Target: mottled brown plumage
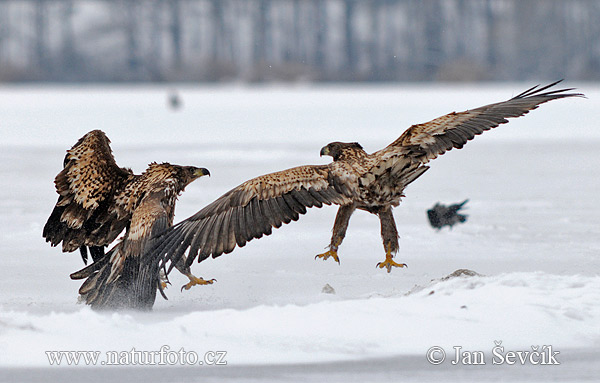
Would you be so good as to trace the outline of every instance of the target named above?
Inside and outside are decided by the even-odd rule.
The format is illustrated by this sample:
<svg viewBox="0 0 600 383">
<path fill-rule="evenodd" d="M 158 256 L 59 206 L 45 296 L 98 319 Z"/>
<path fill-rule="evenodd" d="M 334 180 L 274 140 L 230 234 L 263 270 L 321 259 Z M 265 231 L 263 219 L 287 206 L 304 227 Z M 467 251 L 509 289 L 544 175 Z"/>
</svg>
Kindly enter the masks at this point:
<svg viewBox="0 0 600 383">
<path fill-rule="evenodd" d="M 424 124 L 413 125 L 396 140 L 385 148 L 372 154 L 367 154 L 358 143 L 330 143 L 321 150 L 321 155 L 331 155 L 334 161 L 328 165 L 316 166 L 303 166 L 254 178 L 233 189 L 191 217 L 171 228 L 162 238 L 162 243 L 155 251 L 173 265 L 181 259 L 189 247 L 188 265 L 197 257 L 199 261 L 231 252 L 237 246 L 243 246 L 250 240 L 271 234 L 272 228 L 297 219 L 310 207 L 334 204 L 341 205 L 336 218 L 329 251 L 317 257 L 325 259 L 332 257 L 337 260 L 337 250 L 344 237 L 350 216 L 357 208 L 377 215 L 381 222 L 381 232 L 386 253 L 386 260 L 377 265 L 389 269 L 404 265 L 393 262 L 392 258 L 398 249 L 398 235 L 391 208 L 398 205 L 406 187 L 428 169 L 427 162 L 453 148 L 462 148 L 466 142 L 485 131 L 507 122 L 507 118 L 522 116 L 542 104 L 551 100 L 582 95 L 567 93 L 571 88 L 544 92 L 555 83 L 540 88 L 534 87 L 509 100 L 458 113 L 453 112 Z"/>
<path fill-rule="evenodd" d="M 158 262 L 140 262 L 142 256 L 153 244 L 153 236 L 165 230 L 172 225 L 177 197 L 189 183 L 203 175 L 210 174 L 203 168 L 153 163 L 140 175 L 134 175 L 132 171 L 118 167 L 112 155 L 108 139 L 103 132 L 96 130 L 86 134 L 67 152 L 63 169 L 55 179 L 59 199 L 43 231 L 43 236 L 54 246 L 63 243 L 63 251 L 68 252 L 87 247 L 102 249 L 111 243 L 125 229 L 125 236 L 105 255 L 101 252 L 92 252 L 95 263 L 72 275 L 73 279 L 88 278 L 80 289 L 80 293 L 86 302 L 94 307 L 129 308 L 150 308 L 153 304 L 159 279 Z M 189 278 L 194 277 L 182 263 L 176 267 Z"/>
<path fill-rule="evenodd" d="M 82 137 L 67 153 L 64 160 L 64 169 L 55 177 L 55 185 L 59 198 L 43 230 L 43 237 L 54 247 L 62 242 L 62 252 L 72 252 L 80 248 L 84 262 L 87 263 L 87 246 L 95 250 L 92 252 L 93 260 L 97 260 L 103 256 L 103 249 L 115 240 L 128 224 L 133 212 L 131 204 L 127 204 L 129 197 L 125 193 L 126 185 L 135 183 L 139 177 L 129 169 L 119 167 L 114 160 L 110 146 L 110 141 L 102 131 L 94 130 Z"/>
<path fill-rule="evenodd" d="M 153 259 L 143 260 L 142 255 L 150 256 L 147 250 L 153 247 L 155 236 L 172 226 L 176 201 L 178 196 L 190 182 L 203 175 L 209 174 L 206 169 L 187 166 L 185 167 L 164 163 L 160 164 L 152 163 L 144 173 L 132 184 L 126 186 L 125 190 L 130 189 L 132 194 L 140 197 L 136 202 L 128 201 L 132 204 L 133 212 L 130 224 L 120 242 L 101 260 L 71 275 L 72 279 L 88 278 L 81 287 L 79 293 L 85 302 L 95 308 L 107 308 L 150 309 L 154 302 L 157 288 L 159 288 L 159 262 Z M 182 265 L 176 267 L 191 279 L 190 269 Z M 143 192 L 137 192 L 142 188 Z"/>
</svg>

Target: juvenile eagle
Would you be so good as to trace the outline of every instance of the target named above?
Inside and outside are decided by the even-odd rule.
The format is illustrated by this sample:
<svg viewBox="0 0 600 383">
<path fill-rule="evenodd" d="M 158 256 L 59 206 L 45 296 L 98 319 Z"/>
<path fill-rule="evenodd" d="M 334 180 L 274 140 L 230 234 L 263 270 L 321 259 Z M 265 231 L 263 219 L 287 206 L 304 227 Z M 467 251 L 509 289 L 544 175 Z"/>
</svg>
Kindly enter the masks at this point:
<svg viewBox="0 0 600 383">
<path fill-rule="evenodd" d="M 315 257 L 325 260 L 330 257 L 339 262 L 337 251 L 345 235 L 350 217 L 357 208 L 379 216 L 386 258 L 376 265 L 390 272 L 392 267 L 407 266 L 392 259 L 399 248 L 397 231 L 391 208 L 399 204 L 405 188 L 428 169 L 427 162 L 454 148 L 462 148 L 465 143 L 485 131 L 507 122 L 507 118 L 519 117 L 551 100 L 582 95 L 567 93 L 570 89 L 545 91 L 559 82 L 542 87 L 533 87 L 509 100 L 458 113 L 453 112 L 424 124 L 413 125 L 396 140 L 383 149 L 371 154 L 366 153 L 358 143 L 333 142 L 322 148 L 320 154 L 331 156 L 334 161 L 327 165 L 302 166 L 254 178 L 229 191 L 194 215 L 171 228 L 161 238 L 161 245 L 154 250 L 167 262 L 171 262 L 168 271 L 181 259 L 189 247 L 186 264 L 190 265 L 197 256 L 199 261 L 233 251 L 236 245 L 242 248 L 249 240 L 271 234 L 272 230 L 299 218 L 309 207 L 335 204 L 339 206 L 328 251 Z"/>
<path fill-rule="evenodd" d="M 63 170 L 54 178 L 59 199 L 43 230 L 43 236 L 53 247 L 62 242 L 63 252 L 70 252 L 80 249 L 85 263 L 87 256 L 86 247 L 90 247 L 94 263 L 71 277 L 75 279 L 89 277 L 80 290 L 87 302 L 95 306 L 115 306 L 118 294 L 131 297 L 130 293 L 120 294 L 139 280 L 151 285 L 152 304 L 158 283 L 158 273 L 150 279 L 138 276 L 140 258 L 151 242 L 152 235 L 163 231 L 172 225 L 176 199 L 188 184 L 199 177 L 210 174 L 207 169 L 194 167 L 152 163 L 141 175 L 136 175 L 129 169 L 118 167 L 112 154 L 109 140 L 101 130 L 94 130 L 82 137 L 66 154 Z M 190 279 L 191 285 L 209 283 L 192 275 L 189 269 L 181 263 L 176 267 Z M 104 255 L 104 247 L 112 243 L 124 229 L 126 235 L 108 254 Z M 145 297 L 138 303 L 146 305 L 149 298 Z M 130 301 L 125 307 L 134 307 Z"/>
</svg>

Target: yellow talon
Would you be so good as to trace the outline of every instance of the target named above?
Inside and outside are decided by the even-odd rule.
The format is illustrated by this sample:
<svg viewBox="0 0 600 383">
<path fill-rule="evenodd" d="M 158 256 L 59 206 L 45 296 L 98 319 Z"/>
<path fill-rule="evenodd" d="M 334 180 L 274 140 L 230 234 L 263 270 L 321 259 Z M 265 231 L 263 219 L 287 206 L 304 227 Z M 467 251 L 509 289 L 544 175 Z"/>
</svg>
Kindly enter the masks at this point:
<svg viewBox="0 0 600 383">
<path fill-rule="evenodd" d="M 161 290 L 165 290 L 170 283 L 170 282 L 167 277 L 163 270 L 160 270 L 159 278 L 159 282 Z"/>
<path fill-rule="evenodd" d="M 204 280 L 203 278 L 199 278 L 192 275 L 187 277 L 190 279 L 190 282 L 182 286 L 181 291 L 185 290 L 189 290 L 192 287 L 196 285 L 207 285 L 212 284 L 217 281 L 215 280 L 217 279 Z"/>
<path fill-rule="evenodd" d="M 333 250 L 328 250 L 328 251 L 322 254 L 315 256 L 315 259 L 320 258 L 324 259 L 322 260 L 326 260 L 330 257 L 332 257 L 339 265 L 340 263 L 339 258 L 337 254 L 337 251 Z"/>
<path fill-rule="evenodd" d="M 388 249 L 386 252 L 386 257 L 385 261 L 381 262 L 380 262 L 375 266 L 381 268 L 386 268 L 388 273 L 390 273 L 393 266 L 394 267 L 408 267 L 407 264 L 403 263 L 398 263 L 394 261 L 393 262 L 391 250 Z"/>
</svg>

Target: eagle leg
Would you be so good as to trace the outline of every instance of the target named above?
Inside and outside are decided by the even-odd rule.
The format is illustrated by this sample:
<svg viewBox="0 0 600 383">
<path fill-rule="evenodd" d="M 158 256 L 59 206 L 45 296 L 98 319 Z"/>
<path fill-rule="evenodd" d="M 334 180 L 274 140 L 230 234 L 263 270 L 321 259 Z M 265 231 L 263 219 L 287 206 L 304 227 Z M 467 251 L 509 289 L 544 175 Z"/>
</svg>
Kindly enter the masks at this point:
<svg viewBox="0 0 600 383">
<path fill-rule="evenodd" d="M 207 285 L 212 284 L 217 281 L 215 279 L 205 280 L 201 277 L 199 278 L 193 275 L 189 266 L 185 266 L 185 257 L 181 257 L 175 266 L 175 267 L 190 280 L 190 282 L 182 286 L 181 291 L 190 289 L 196 285 Z"/>
<path fill-rule="evenodd" d="M 350 218 L 356 208 L 354 205 L 342 205 L 338 210 L 335 221 L 331 240 L 328 251 L 322 254 L 318 254 L 314 259 L 320 258 L 325 260 L 331 257 L 339 264 L 340 262 L 337 253 L 338 248 L 341 244 L 345 236 Z"/>
<path fill-rule="evenodd" d="M 381 268 L 386 268 L 389 274 L 391 271 L 392 267 L 407 267 L 407 265 L 403 263 L 398 263 L 392 260 L 399 248 L 398 238 L 399 238 L 391 207 L 386 207 L 377 212 L 380 219 L 381 227 L 381 233 L 386 253 L 386 259 L 382 262 L 380 262 L 375 266 Z"/>
</svg>

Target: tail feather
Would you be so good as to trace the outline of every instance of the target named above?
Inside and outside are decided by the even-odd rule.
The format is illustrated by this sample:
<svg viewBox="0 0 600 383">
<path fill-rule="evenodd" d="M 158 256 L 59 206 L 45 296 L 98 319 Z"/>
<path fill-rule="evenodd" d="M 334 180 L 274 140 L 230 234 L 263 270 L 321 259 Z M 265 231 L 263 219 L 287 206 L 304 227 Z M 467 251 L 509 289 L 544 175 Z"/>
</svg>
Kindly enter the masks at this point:
<svg viewBox="0 0 600 383">
<path fill-rule="evenodd" d="M 79 290 L 82 300 L 96 309 L 127 309 L 150 310 L 155 302 L 157 288 L 159 288 L 159 268 L 157 263 L 141 264 L 138 257 L 127 257 L 121 274 L 116 278 L 111 278 L 111 257 L 113 250 L 105 255 L 102 259 L 71 275 L 71 279 L 80 279 L 87 278 Z"/>
<path fill-rule="evenodd" d="M 93 274 L 99 270 L 106 265 L 109 260 L 111 255 L 112 255 L 112 251 L 103 257 L 86 267 L 78 271 L 71 274 L 70 278 L 74 280 L 78 280 L 90 277 Z"/>
</svg>

